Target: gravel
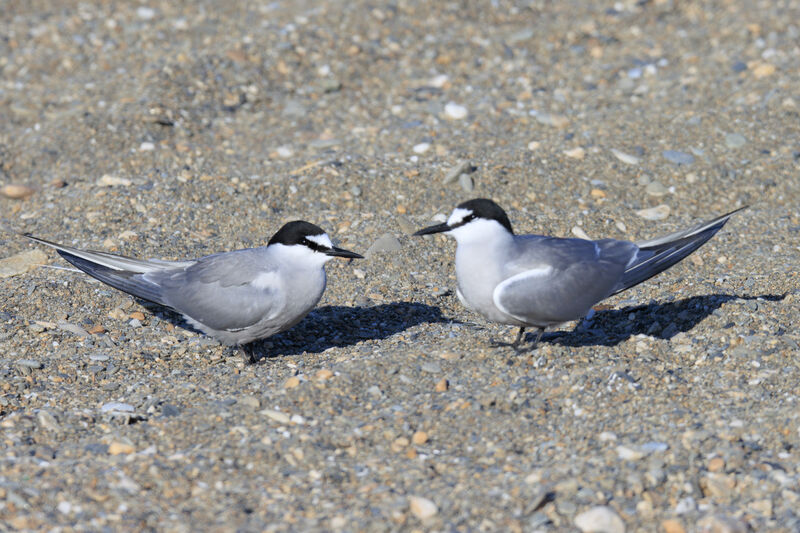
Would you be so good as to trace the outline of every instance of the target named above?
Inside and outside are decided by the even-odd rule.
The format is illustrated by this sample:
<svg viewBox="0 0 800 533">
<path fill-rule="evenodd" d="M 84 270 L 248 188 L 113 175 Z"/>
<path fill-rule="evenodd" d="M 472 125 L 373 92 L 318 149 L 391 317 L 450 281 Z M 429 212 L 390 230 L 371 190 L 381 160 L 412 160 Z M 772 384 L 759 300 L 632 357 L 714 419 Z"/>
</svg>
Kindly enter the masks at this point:
<svg viewBox="0 0 800 533">
<path fill-rule="evenodd" d="M 13 530 L 474 531 L 574 531 L 597 513 L 613 531 L 795 531 L 800 529 L 800 346 L 797 266 L 800 252 L 800 159 L 797 132 L 800 12 L 795 4 L 657 2 L 585 3 L 287 2 L 227 4 L 202 0 L 193 3 L 69 1 L 46 11 L 19 1 L 0 9 L 0 188 L 0 251 L 0 260 L 16 257 L 0 286 L 0 522 Z M 443 236 L 413 238 L 408 234 L 447 215 L 457 203 L 477 196 L 493 198 L 507 210 L 516 231 L 569 236 L 573 227 L 594 238 L 650 239 L 747 204 L 712 241 L 670 271 L 602 303 L 591 318 L 546 332 L 537 350 L 519 354 L 490 342 L 513 339 L 514 328 L 485 322 L 458 302 L 453 267 L 454 243 Z M 259 363 L 248 365 L 168 311 L 134 299 L 71 270 L 53 251 L 36 247 L 17 234 L 27 232 L 67 244 L 134 256 L 174 259 L 263 244 L 282 223 L 299 218 L 318 223 L 340 246 L 362 253 L 389 234 L 392 249 L 361 260 L 328 262 L 328 289 L 319 307 L 294 328 L 259 343 Z"/>
</svg>

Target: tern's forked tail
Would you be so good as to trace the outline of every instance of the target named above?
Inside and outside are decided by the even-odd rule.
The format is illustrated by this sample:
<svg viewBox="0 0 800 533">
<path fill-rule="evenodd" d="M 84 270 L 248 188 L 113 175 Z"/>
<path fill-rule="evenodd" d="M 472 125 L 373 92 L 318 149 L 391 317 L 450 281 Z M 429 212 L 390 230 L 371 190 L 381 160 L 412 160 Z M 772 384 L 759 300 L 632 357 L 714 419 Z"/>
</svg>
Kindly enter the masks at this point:
<svg viewBox="0 0 800 533">
<path fill-rule="evenodd" d="M 658 274 L 671 267 L 695 251 L 715 235 L 727 222 L 732 215 L 748 206 L 730 212 L 715 219 L 663 237 L 646 241 L 636 242 L 639 250 L 634 260 L 626 269 L 621 280 L 613 294 L 626 290 Z"/>
</svg>

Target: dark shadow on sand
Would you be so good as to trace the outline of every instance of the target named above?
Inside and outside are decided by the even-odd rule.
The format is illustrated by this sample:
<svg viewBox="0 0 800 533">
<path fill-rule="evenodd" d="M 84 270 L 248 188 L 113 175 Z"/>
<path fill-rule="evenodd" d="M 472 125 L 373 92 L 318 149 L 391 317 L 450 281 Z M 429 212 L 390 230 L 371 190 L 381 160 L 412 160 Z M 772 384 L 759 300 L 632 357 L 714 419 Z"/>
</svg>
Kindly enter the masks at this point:
<svg viewBox="0 0 800 533">
<path fill-rule="evenodd" d="M 645 334 L 653 337 L 667 340 L 681 332 L 688 332 L 725 303 L 736 300 L 753 300 L 780 301 L 787 295 L 740 296 L 725 294 L 713 294 L 691 297 L 664 303 L 652 303 L 596 312 L 590 320 L 583 320 L 571 331 L 545 332 L 540 342 L 575 347 L 600 345 L 607 346 L 615 346 L 638 334 Z M 533 339 L 530 334 L 527 339 Z"/>
</svg>

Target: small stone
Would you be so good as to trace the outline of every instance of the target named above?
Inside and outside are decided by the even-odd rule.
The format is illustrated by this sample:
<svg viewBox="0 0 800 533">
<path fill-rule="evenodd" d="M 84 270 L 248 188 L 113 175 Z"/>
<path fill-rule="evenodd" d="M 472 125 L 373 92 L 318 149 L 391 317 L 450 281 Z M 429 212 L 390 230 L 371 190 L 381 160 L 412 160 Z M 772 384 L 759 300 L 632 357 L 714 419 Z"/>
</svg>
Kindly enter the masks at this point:
<svg viewBox="0 0 800 533">
<path fill-rule="evenodd" d="M 381 252 L 395 252 L 401 250 L 402 246 L 399 240 L 393 235 L 389 233 L 385 233 L 372 244 L 364 254 L 368 258 L 369 258 L 376 253 Z"/>
<path fill-rule="evenodd" d="M 139 151 L 151 151 L 155 150 L 155 144 L 151 142 L 142 142 L 139 147 Z"/>
<path fill-rule="evenodd" d="M 466 174 L 461 174 L 458 180 L 460 187 L 466 192 L 472 192 L 474 189 L 474 182 L 472 177 Z"/>
<path fill-rule="evenodd" d="M 425 520 L 435 516 L 438 512 L 437 506 L 430 500 L 424 497 L 410 496 L 409 499 L 409 509 L 411 513 L 421 520 Z"/>
<path fill-rule="evenodd" d="M 122 309 L 117 307 L 117 308 L 112 309 L 108 314 L 109 318 L 111 318 L 115 320 L 124 320 L 127 318 L 127 314 Z"/>
<path fill-rule="evenodd" d="M 640 210 L 635 212 L 637 215 L 647 220 L 656 221 L 666 219 L 670 213 L 670 209 L 668 205 L 661 204 L 661 205 L 654 207 Z"/>
<path fill-rule="evenodd" d="M 293 150 L 290 146 L 284 145 L 276 148 L 274 153 L 278 158 L 285 159 L 291 158 L 294 154 Z"/>
<path fill-rule="evenodd" d="M 725 136 L 725 143 L 728 148 L 733 149 L 737 149 L 745 145 L 747 142 L 746 138 L 742 135 L 737 133 L 730 133 Z"/>
<path fill-rule="evenodd" d="M 444 108 L 444 116 L 449 119 L 454 120 L 460 120 L 466 118 L 468 114 L 467 108 L 461 105 L 455 103 L 451 101 L 446 104 Z"/>
<path fill-rule="evenodd" d="M 591 240 L 591 239 L 580 226 L 573 226 L 571 229 L 571 233 L 575 236 L 580 239 L 587 240 Z"/>
<path fill-rule="evenodd" d="M 40 369 L 44 366 L 42 363 L 36 360 L 30 359 L 20 359 L 15 362 L 16 366 L 24 368 L 33 369 Z"/>
<path fill-rule="evenodd" d="M 116 402 L 110 402 L 103 405 L 100 410 L 104 413 L 115 412 L 127 413 L 131 413 L 135 410 L 134 406 L 126 403 Z"/>
<path fill-rule="evenodd" d="M 593 198 L 597 198 L 599 199 L 607 197 L 607 193 L 601 189 L 592 189 L 590 192 L 590 196 Z"/>
<path fill-rule="evenodd" d="M 619 231 L 623 232 L 621 233 L 626 233 L 627 229 L 626 225 L 621 221 L 615 221 L 615 225 Z"/>
<path fill-rule="evenodd" d="M 145 317 L 143 313 L 138 311 L 137 311 L 130 314 L 129 317 L 136 320 L 143 321 Z"/>
<path fill-rule="evenodd" d="M 619 160 L 627 164 L 632 165 L 637 165 L 640 163 L 640 159 L 633 155 L 612 148 L 611 151 L 614 156 Z"/>
<path fill-rule="evenodd" d="M 60 431 L 61 428 L 56 419 L 51 413 L 45 410 L 40 410 L 37 414 L 37 419 L 39 423 L 43 428 L 56 433 Z"/>
<path fill-rule="evenodd" d="M 645 191 L 648 195 L 658 197 L 663 196 L 669 193 L 669 189 L 659 182 L 657 181 L 652 181 L 646 186 Z"/>
<path fill-rule="evenodd" d="M 442 74 L 435 76 L 427 81 L 427 86 L 440 89 L 445 87 L 449 82 L 449 76 Z"/>
<path fill-rule="evenodd" d="M 279 423 L 284 424 L 289 424 L 291 421 L 291 417 L 283 412 L 277 411 L 270 409 L 262 409 L 259 413 L 266 416 L 271 419 Z"/>
<path fill-rule="evenodd" d="M 256 397 L 247 395 L 242 397 L 238 399 L 237 403 L 250 408 L 255 409 L 260 408 L 261 404 L 260 400 Z"/>
<path fill-rule="evenodd" d="M 636 461 L 640 460 L 647 455 L 643 452 L 635 449 L 620 445 L 616 449 L 619 458 L 623 460 L 630 461 Z"/>
<path fill-rule="evenodd" d="M 577 515 L 574 522 L 577 527 L 584 533 L 625 533 L 625 526 L 622 520 L 612 508 L 605 506 L 598 506 Z"/>
<path fill-rule="evenodd" d="M 725 462 L 723 458 L 718 456 L 713 458 L 709 461 L 707 469 L 711 472 L 718 472 L 724 469 L 725 465 Z"/>
<path fill-rule="evenodd" d="M 776 69 L 775 65 L 768 63 L 759 63 L 756 67 L 752 69 L 752 73 L 755 78 L 759 79 L 770 76 L 775 73 Z"/>
<path fill-rule="evenodd" d="M 121 442 L 117 442 L 115 441 L 110 444 L 108 448 L 108 454 L 112 455 L 129 454 L 134 452 L 135 448 L 133 445 Z"/>
<path fill-rule="evenodd" d="M 585 155 L 585 150 L 581 147 L 575 147 L 575 148 L 564 151 L 564 154 L 568 157 L 575 159 L 582 160 Z"/>
<path fill-rule="evenodd" d="M 695 159 L 693 155 L 684 152 L 673 150 L 666 150 L 661 153 L 667 160 L 677 165 L 689 165 L 693 163 Z"/>
<path fill-rule="evenodd" d="M 96 181 L 96 185 L 100 187 L 108 187 L 121 186 L 126 187 L 131 185 L 132 183 L 130 179 L 114 176 L 106 174 L 104 175 Z"/>
<path fill-rule="evenodd" d="M 449 383 L 447 379 L 443 378 L 435 384 L 435 391 L 438 392 L 443 392 L 447 391 L 449 387 Z"/>
<path fill-rule="evenodd" d="M 598 435 L 598 439 L 602 442 L 605 442 L 616 441 L 618 437 L 615 433 L 608 431 L 603 431 Z"/>
<path fill-rule="evenodd" d="M 412 151 L 417 154 L 423 154 L 428 151 L 431 147 L 431 144 L 427 142 L 422 142 L 424 143 L 420 143 L 413 146 Z"/>
<path fill-rule="evenodd" d="M 136 11 L 137 17 L 143 20 L 150 20 L 154 18 L 156 14 L 155 10 L 152 8 L 144 6 L 139 6 Z"/>
<path fill-rule="evenodd" d="M 0 260 L 0 278 L 5 278 L 15 276 L 26 272 L 37 266 L 47 263 L 48 257 L 46 253 L 37 249 L 22 252 Z"/>
<path fill-rule="evenodd" d="M 86 331 L 90 334 L 96 335 L 104 333 L 107 330 L 101 325 L 95 325 Z"/>
<path fill-rule="evenodd" d="M 532 141 L 527 144 L 527 149 L 531 151 L 534 151 L 538 149 L 541 145 L 541 143 L 537 141 Z"/>
<path fill-rule="evenodd" d="M 427 433 L 423 431 L 416 431 L 412 436 L 411 442 L 416 445 L 421 445 L 427 442 L 429 437 Z"/>
<path fill-rule="evenodd" d="M 20 184 L 7 184 L 0 188 L 0 195 L 12 199 L 24 199 L 29 197 L 35 193 L 35 189 L 26 185 Z"/>
<path fill-rule="evenodd" d="M 697 523 L 697 533 L 747 533 L 749 527 L 744 523 L 738 519 L 725 515 L 712 515 L 701 518 Z"/>
<path fill-rule="evenodd" d="M 470 163 L 465 160 L 460 160 L 452 167 L 446 172 L 442 180 L 442 184 L 447 184 L 452 183 L 458 180 L 460 175 L 469 171 L 470 169 Z"/>
<path fill-rule="evenodd" d="M 536 117 L 537 121 L 543 124 L 555 127 L 559 129 L 563 129 L 569 125 L 569 119 L 563 115 L 551 114 L 544 113 L 542 114 L 537 114 Z"/>
<path fill-rule="evenodd" d="M 705 495 L 718 499 L 728 499 L 733 495 L 736 484 L 734 477 L 719 473 L 710 473 L 699 480 L 699 484 Z"/>
<path fill-rule="evenodd" d="M 284 388 L 286 389 L 290 389 L 298 387 L 301 383 L 299 378 L 295 376 L 293 376 L 289 378 L 284 382 Z"/>
<path fill-rule="evenodd" d="M 680 521 L 676 519 L 667 519 L 661 522 L 661 526 L 665 533 L 686 533 L 685 529 Z"/>
<path fill-rule="evenodd" d="M 315 377 L 317 380 L 322 381 L 327 380 L 333 377 L 335 375 L 334 374 L 331 370 L 327 369 L 320 369 L 320 370 L 316 372 Z"/>
<path fill-rule="evenodd" d="M 60 501 L 57 505 L 56 509 L 61 513 L 66 515 L 71 513 L 73 508 L 72 504 L 66 501 Z"/>
<path fill-rule="evenodd" d="M 64 321 L 57 322 L 58 329 L 72 333 L 81 337 L 89 337 L 89 332 L 85 329 L 79 325 Z"/>
<path fill-rule="evenodd" d="M 420 369 L 424 372 L 436 374 L 437 373 L 441 373 L 442 370 L 440 364 L 433 362 L 425 362 L 420 365 Z"/>
</svg>

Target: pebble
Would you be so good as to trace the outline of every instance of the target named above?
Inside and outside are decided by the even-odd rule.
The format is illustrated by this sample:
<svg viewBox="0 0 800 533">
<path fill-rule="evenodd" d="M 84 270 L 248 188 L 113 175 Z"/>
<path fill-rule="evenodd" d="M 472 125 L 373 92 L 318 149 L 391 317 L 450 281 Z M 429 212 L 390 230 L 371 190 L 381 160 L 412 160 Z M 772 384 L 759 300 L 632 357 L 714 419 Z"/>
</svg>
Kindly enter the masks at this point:
<svg viewBox="0 0 800 533">
<path fill-rule="evenodd" d="M 564 151 L 564 154 L 568 157 L 575 159 L 582 160 L 585 155 L 585 150 L 581 147 L 574 147 L 576 148 L 569 149 Z"/>
<path fill-rule="evenodd" d="M 271 419 L 279 423 L 284 424 L 289 424 L 291 421 L 291 417 L 283 412 L 277 411 L 270 409 L 262 409 L 259 413 L 266 416 Z"/>
<path fill-rule="evenodd" d="M 611 151 L 614 156 L 619 160 L 629 165 L 637 165 L 640 163 L 640 159 L 633 155 L 612 148 Z"/>
<path fill-rule="evenodd" d="M 587 240 L 591 240 L 591 239 L 580 226 L 573 226 L 571 229 L 571 233 L 575 236 L 580 239 Z"/>
<path fill-rule="evenodd" d="M 732 149 L 736 149 L 740 148 L 746 144 L 747 142 L 746 138 L 742 135 L 737 133 L 730 133 L 725 136 L 725 143 L 728 148 Z"/>
<path fill-rule="evenodd" d="M 133 182 L 129 179 L 111 175 L 107 174 L 104 175 L 96 181 L 96 185 L 100 187 L 114 187 L 118 186 L 125 187 L 130 186 Z"/>
<path fill-rule="evenodd" d="M 673 150 L 666 150 L 661 153 L 667 160 L 677 165 L 689 165 L 693 163 L 695 159 L 693 155 L 684 152 Z"/>
<path fill-rule="evenodd" d="M 409 496 L 409 511 L 420 520 L 425 520 L 434 516 L 438 513 L 438 509 L 434 502 L 426 498 L 417 496 Z"/>
<path fill-rule="evenodd" d="M 457 181 L 460 175 L 469 171 L 471 166 L 468 160 L 459 160 L 451 168 L 447 170 L 442 180 L 442 184 L 448 184 Z"/>
<path fill-rule="evenodd" d="M 701 518 L 697 523 L 697 533 L 747 533 L 750 529 L 747 525 L 738 519 L 725 515 L 712 515 Z"/>
<path fill-rule="evenodd" d="M 428 151 L 431 147 L 431 144 L 427 142 L 423 142 L 413 146 L 412 151 L 417 154 L 423 154 Z"/>
<path fill-rule="evenodd" d="M 300 379 L 295 376 L 293 376 L 289 378 L 284 382 L 284 388 L 286 389 L 290 389 L 298 387 L 301 383 Z"/>
<path fill-rule="evenodd" d="M 108 412 L 134 412 L 135 409 L 134 406 L 126 403 L 116 402 L 110 402 L 103 405 L 100 410 L 105 413 Z"/>
<path fill-rule="evenodd" d="M 12 199 L 24 199 L 29 197 L 35 193 L 35 189 L 23 184 L 8 184 L 0 187 L 0 195 Z"/>
<path fill-rule="evenodd" d="M 6 278 L 22 274 L 38 266 L 48 262 L 48 257 L 46 253 L 38 249 L 24 251 L 0 260 L 0 278 Z"/>
<path fill-rule="evenodd" d="M 294 154 L 294 150 L 289 146 L 283 145 L 275 148 L 275 154 L 278 158 L 285 159 L 291 158 Z"/>
<path fill-rule="evenodd" d="M 63 331 L 69 332 L 82 337 L 87 337 L 90 335 L 88 331 L 82 327 L 65 321 L 61 321 L 56 324 L 58 328 Z"/>
<path fill-rule="evenodd" d="M 687 533 L 680 520 L 675 519 L 669 519 L 662 521 L 661 526 L 665 533 Z"/>
<path fill-rule="evenodd" d="M 56 419 L 51 413 L 45 410 L 39 410 L 37 413 L 37 419 L 39 423 L 43 428 L 56 433 L 60 431 L 61 428 Z"/>
<path fill-rule="evenodd" d="M 155 150 L 155 144 L 151 142 L 142 142 L 139 147 L 139 151 L 151 151 Z"/>
<path fill-rule="evenodd" d="M 724 469 L 725 465 L 725 460 L 721 457 L 717 456 L 712 458 L 708 463 L 708 470 L 711 472 L 718 472 Z"/>
<path fill-rule="evenodd" d="M 416 445 L 421 445 L 427 443 L 428 439 L 429 439 L 428 434 L 424 431 L 416 431 L 412 436 L 411 442 Z"/>
<path fill-rule="evenodd" d="M 139 6 L 136 11 L 137 17 L 143 20 L 150 20 L 155 17 L 156 13 L 154 9 L 146 6 Z"/>
<path fill-rule="evenodd" d="M 16 365 L 20 367 L 32 369 L 40 369 L 44 366 L 42 363 L 36 360 L 30 359 L 19 359 L 15 361 Z"/>
<path fill-rule="evenodd" d="M 442 379 L 436 383 L 435 390 L 437 392 L 443 392 L 447 391 L 449 387 L 449 383 L 447 379 L 445 378 Z"/>
<path fill-rule="evenodd" d="M 615 511 L 609 507 L 605 506 L 598 506 L 577 515 L 574 521 L 575 525 L 584 533 L 625 533 L 625 524 Z"/>
<path fill-rule="evenodd" d="M 669 193 L 669 189 L 659 182 L 657 181 L 653 181 L 646 185 L 645 191 L 648 195 L 658 197 L 663 196 Z"/>
<path fill-rule="evenodd" d="M 775 65 L 768 63 L 759 63 L 752 71 L 753 76 L 757 79 L 759 79 L 770 76 L 776 72 L 776 68 Z"/>
<path fill-rule="evenodd" d="M 472 177 L 466 174 L 461 174 L 458 180 L 460 187 L 466 192 L 472 192 L 474 188 L 474 182 Z"/>
<path fill-rule="evenodd" d="M 395 252 L 401 250 L 402 246 L 399 240 L 393 235 L 389 233 L 385 233 L 374 242 L 367 250 L 364 254 L 365 257 L 369 258 L 376 253 L 381 252 Z"/>
<path fill-rule="evenodd" d="M 536 118 L 539 123 L 555 127 L 559 129 L 563 129 L 569 125 L 569 119 L 563 115 L 542 113 L 544 114 L 537 114 Z"/>
<path fill-rule="evenodd" d="M 315 379 L 322 381 L 330 379 L 335 376 L 334 375 L 334 374 L 331 370 L 327 369 L 319 369 L 315 374 Z"/>
<path fill-rule="evenodd" d="M 621 445 L 616 448 L 618 457 L 623 460 L 630 461 L 637 461 L 642 459 L 647 455 L 642 451 L 638 450 Z"/>
<path fill-rule="evenodd" d="M 537 141 L 530 141 L 527 145 L 527 149 L 531 151 L 534 151 L 538 149 L 541 145 L 541 143 Z"/>
<path fill-rule="evenodd" d="M 453 120 L 460 120 L 466 118 L 468 114 L 467 108 L 463 106 L 451 101 L 446 104 L 444 108 L 444 114 L 446 118 Z"/>
<path fill-rule="evenodd" d="M 643 209 L 635 212 L 637 215 L 647 220 L 655 221 L 662 220 L 666 219 L 669 215 L 671 210 L 668 205 L 662 204 L 655 207 Z"/>
<path fill-rule="evenodd" d="M 445 87 L 449 82 L 449 76 L 442 74 L 435 76 L 427 81 L 427 85 L 431 87 L 440 89 Z"/>
<path fill-rule="evenodd" d="M 110 444 L 108 448 L 108 454 L 111 455 L 130 454 L 136 451 L 133 445 L 127 443 L 115 441 Z"/>
</svg>

